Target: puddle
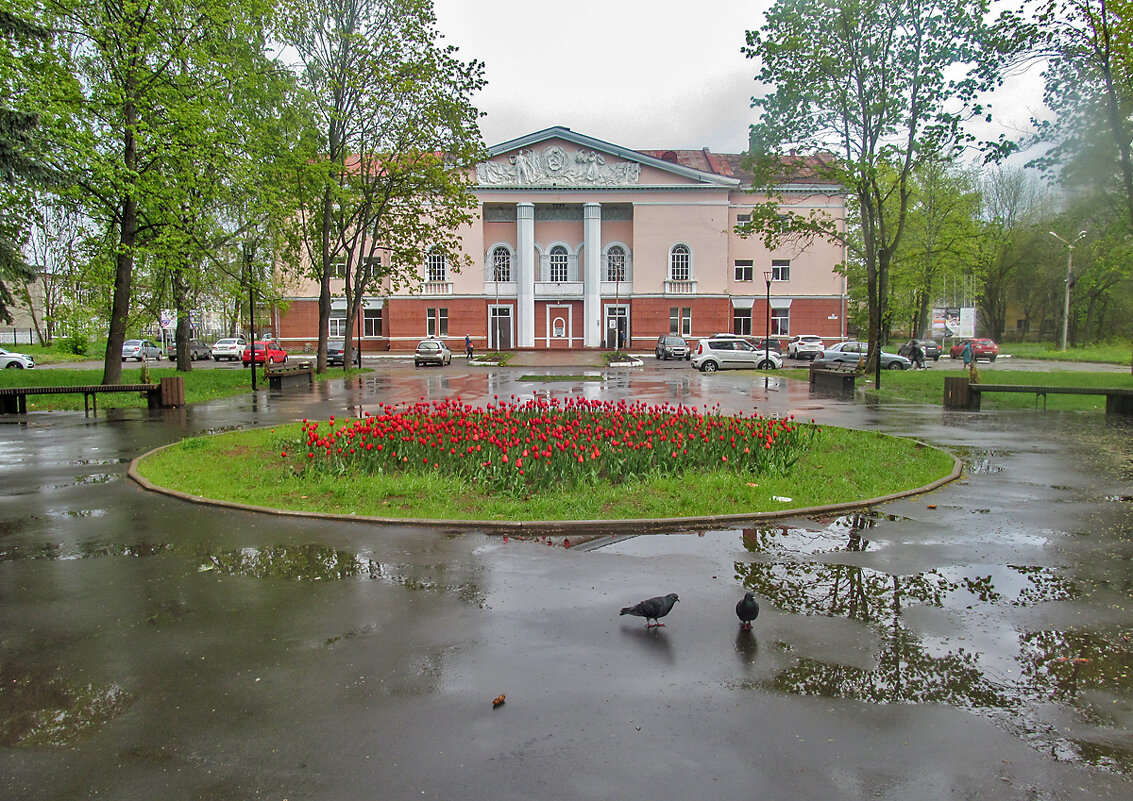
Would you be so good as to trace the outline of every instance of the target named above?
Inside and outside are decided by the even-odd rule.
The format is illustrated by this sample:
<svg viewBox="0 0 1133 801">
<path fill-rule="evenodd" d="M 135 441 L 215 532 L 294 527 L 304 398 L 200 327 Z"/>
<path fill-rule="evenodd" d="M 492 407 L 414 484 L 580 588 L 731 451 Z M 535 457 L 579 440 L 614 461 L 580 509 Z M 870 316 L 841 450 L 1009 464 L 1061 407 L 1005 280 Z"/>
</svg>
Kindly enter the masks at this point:
<svg viewBox="0 0 1133 801">
<path fill-rule="evenodd" d="M 295 581 L 335 581 L 361 579 L 381 581 L 407 589 L 450 593 L 466 602 L 483 605 L 484 592 L 472 580 L 450 583 L 432 578 L 429 573 L 442 577 L 450 568 L 447 564 L 411 567 L 378 562 L 362 555 L 317 544 L 247 548 L 197 556 L 202 560 L 197 567 L 198 572 L 216 572 L 228 576 Z M 425 575 L 414 575 L 412 571 L 423 571 Z"/>
<path fill-rule="evenodd" d="M 117 684 L 101 686 L 71 682 L 54 673 L 50 674 L 28 670 L 10 664 L 0 663 L 0 685 L 4 690 L 0 695 L 0 744 L 6 747 L 67 746 L 96 731 L 125 711 L 131 700 L 129 694 Z"/>
<path fill-rule="evenodd" d="M 35 546 L 17 546 L 0 550 L 0 562 L 30 559 L 70 560 L 105 557 L 136 557 L 143 558 L 174 551 L 173 545 L 143 542 L 128 544 L 118 543 L 88 542 L 86 543 L 42 543 Z"/>
</svg>

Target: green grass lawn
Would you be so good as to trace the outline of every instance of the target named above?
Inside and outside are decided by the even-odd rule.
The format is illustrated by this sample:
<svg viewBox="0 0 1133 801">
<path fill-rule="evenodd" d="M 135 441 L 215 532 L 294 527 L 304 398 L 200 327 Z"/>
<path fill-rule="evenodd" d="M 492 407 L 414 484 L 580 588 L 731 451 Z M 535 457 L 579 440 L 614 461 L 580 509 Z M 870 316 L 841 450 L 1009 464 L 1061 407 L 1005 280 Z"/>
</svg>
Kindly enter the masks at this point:
<svg viewBox="0 0 1133 801">
<path fill-rule="evenodd" d="M 1112 342 L 1072 347 L 1065 351 L 1060 351 L 1056 343 L 1000 343 L 1000 354 L 1010 354 L 1021 358 L 1116 364 L 1129 366 L 1133 357 L 1133 345 L 1128 342 Z"/>
<path fill-rule="evenodd" d="M 654 518 L 761 512 L 862 500 L 922 486 L 948 475 L 954 466 L 951 455 L 913 441 L 880 434 L 825 427 L 815 445 L 786 476 L 752 476 L 723 471 L 695 471 L 676 479 L 646 475 L 619 486 L 602 483 L 519 498 L 486 494 L 458 479 L 415 473 L 372 475 L 306 475 L 302 469 L 305 454 L 283 457 L 280 452 L 298 435 L 298 424 L 187 439 L 140 461 L 139 474 L 156 484 L 198 496 L 253 505 L 296 510 L 412 519 L 549 520 Z"/>
<path fill-rule="evenodd" d="M 858 377 L 857 388 L 865 390 L 867 396 L 883 400 L 904 400 L 920 404 L 943 405 L 944 376 L 965 376 L 966 370 L 934 367 L 926 370 L 914 371 L 884 371 L 880 390 L 873 389 L 871 377 Z M 1133 388 L 1133 375 L 1118 373 L 1096 373 L 1080 371 L 1057 371 L 1043 372 L 1003 370 L 997 367 L 994 371 L 982 371 L 981 378 L 983 383 L 1054 386 L 1116 388 Z M 1080 411 L 1105 411 L 1105 396 L 1071 395 L 1048 395 L 1046 409 L 1051 410 Z M 1035 409 L 1035 395 L 1019 393 L 987 393 L 982 398 L 981 409 Z"/>
<path fill-rule="evenodd" d="M 149 379 L 144 378 L 142 368 L 123 365 L 122 383 L 157 383 L 161 377 L 180 375 L 184 378 L 187 402 L 192 403 L 251 392 L 251 378 L 247 369 L 235 370 L 196 370 L 179 374 L 174 367 L 149 367 Z M 102 383 L 102 370 L 60 369 L 45 370 L 0 370 L 0 387 L 72 386 Z M 59 410 L 82 410 L 84 398 L 80 393 L 59 395 L 30 395 L 27 399 L 28 411 Z M 140 393 L 108 393 L 98 396 L 99 408 L 146 407 L 148 400 Z M 332 368 L 328 373 L 315 379 L 335 378 L 371 371 L 352 369 L 344 372 L 339 368 Z M 260 388 L 268 388 L 267 380 L 261 368 L 258 379 Z"/>
</svg>

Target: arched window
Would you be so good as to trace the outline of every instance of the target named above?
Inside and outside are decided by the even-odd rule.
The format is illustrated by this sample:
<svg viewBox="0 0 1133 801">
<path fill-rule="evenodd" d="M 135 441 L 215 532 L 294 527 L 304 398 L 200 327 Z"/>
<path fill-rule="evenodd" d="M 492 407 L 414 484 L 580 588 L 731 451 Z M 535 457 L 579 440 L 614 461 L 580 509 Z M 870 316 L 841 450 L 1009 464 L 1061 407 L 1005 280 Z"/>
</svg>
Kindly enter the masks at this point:
<svg viewBox="0 0 1133 801">
<path fill-rule="evenodd" d="M 621 246 L 615 245 L 609 248 L 606 255 L 606 281 L 613 282 L 626 281 L 626 252 Z"/>
<path fill-rule="evenodd" d="M 431 251 L 427 257 L 427 273 L 426 278 L 428 282 L 445 282 L 447 279 L 447 267 L 445 255 L 437 251 Z"/>
<path fill-rule="evenodd" d="M 569 271 L 568 266 L 568 254 L 566 248 L 561 245 L 555 245 L 550 252 L 550 282 L 564 282 L 568 280 Z"/>
<path fill-rule="evenodd" d="M 492 267 L 493 265 L 492 280 L 498 282 L 507 282 L 511 281 L 511 253 L 508 248 L 501 246 L 497 246 L 492 252 Z"/>
<path fill-rule="evenodd" d="M 675 281 L 688 281 L 691 277 L 691 255 L 688 246 L 683 244 L 676 244 L 670 251 L 670 280 Z"/>
</svg>

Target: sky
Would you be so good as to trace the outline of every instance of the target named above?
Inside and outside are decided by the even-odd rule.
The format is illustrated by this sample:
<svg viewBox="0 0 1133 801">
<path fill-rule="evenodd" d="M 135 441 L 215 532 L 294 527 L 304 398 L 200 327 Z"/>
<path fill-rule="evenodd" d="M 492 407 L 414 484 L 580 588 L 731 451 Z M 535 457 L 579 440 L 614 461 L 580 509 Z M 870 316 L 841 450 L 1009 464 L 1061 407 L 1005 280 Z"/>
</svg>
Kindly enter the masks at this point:
<svg viewBox="0 0 1133 801">
<path fill-rule="evenodd" d="M 485 143 L 492 146 L 555 125 L 635 150 L 708 148 L 717 153 L 740 153 L 747 149 L 747 131 L 755 116 L 749 101 L 759 88 L 754 79 L 759 64 L 741 54 L 747 30 L 758 29 L 771 0 L 574 0 L 562 4 L 537 0 L 433 0 L 439 28 L 447 43 L 458 46 L 462 60 L 483 60 L 488 86 L 473 101 L 487 114 L 480 123 Z M 1036 71 L 1016 79 L 992 102 L 998 118 L 995 129 L 978 133 L 1016 132 L 1028 128 L 1031 115 L 1041 113 L 1041 85 Z"/>
</svg>

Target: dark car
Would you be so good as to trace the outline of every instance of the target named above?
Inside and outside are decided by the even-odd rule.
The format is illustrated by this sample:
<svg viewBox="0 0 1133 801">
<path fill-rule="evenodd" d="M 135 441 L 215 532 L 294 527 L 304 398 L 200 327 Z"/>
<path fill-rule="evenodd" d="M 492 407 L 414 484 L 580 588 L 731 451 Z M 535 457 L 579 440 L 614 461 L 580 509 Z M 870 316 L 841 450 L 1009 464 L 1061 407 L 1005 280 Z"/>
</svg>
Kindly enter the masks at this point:
<svg viewBox="0 0 1133 801">
<path fill-rule="evenodd" d="M 452 356 L 451 351 L 444 341 L 430 338 L 421 341 L 416 347 L 414 361 L 416 367 L 428 364 L 443 366 L 451 363 Z"/>
<path fill-rule="evenodd" d="M 782 348 L 781 341 L 777 339 L 772 338 L 770 339 L 755 339 L 751 340 L 757 350 L 767 350 L 780 353 L 782 356 Z"/>
<path fill-rule="evenodd" d="M 912 351 L 914 343 L 920 344 L 925 359 L 931 359 L 934 361 L 938 361 L 942 354 L 942 350 L 940 344 L 933 340 L 929 339 L 910 339 L 899 347 L 898 354 L 907 358 L 912 359 Z"/>
<path fill-rule="evenodd" d="M 200 340 L 190 340 L 189 345 L 189 355 L 190 361 L 203 360 L 208 360 L 211 356 L 211 349 L 207 344 Z M 168 359 L 173 362 L 177 357 L 177 343 L 171 342 L 166 345 L 166 351 Z"/>
<path fill-rule="evenodd" d="M 683 337 L 676 335 L 663 335 L 658 338 L 655 350 L 656 358 L 660 360 L 679 359 L 689 360 L 691 357 L 691 348 Z"/>
<path fill-rule="evenodd" d="M 997 343 L 993 340 L 986 338 L 974 338 L 961 340 L 951 346 L 950 353 L 950 358 L 955 359 L 960 359 L 965 342 L 971 341 L 972 345 L 973 362 L 983 358 L 994 363 L 999 351 Z"/>
<path fill-rule="evenodd" d="M 327 366 L 333 366 L 335 365 L 344 366 L 344 340 L 332 340 L 327 342 Z"/>
</svg>

